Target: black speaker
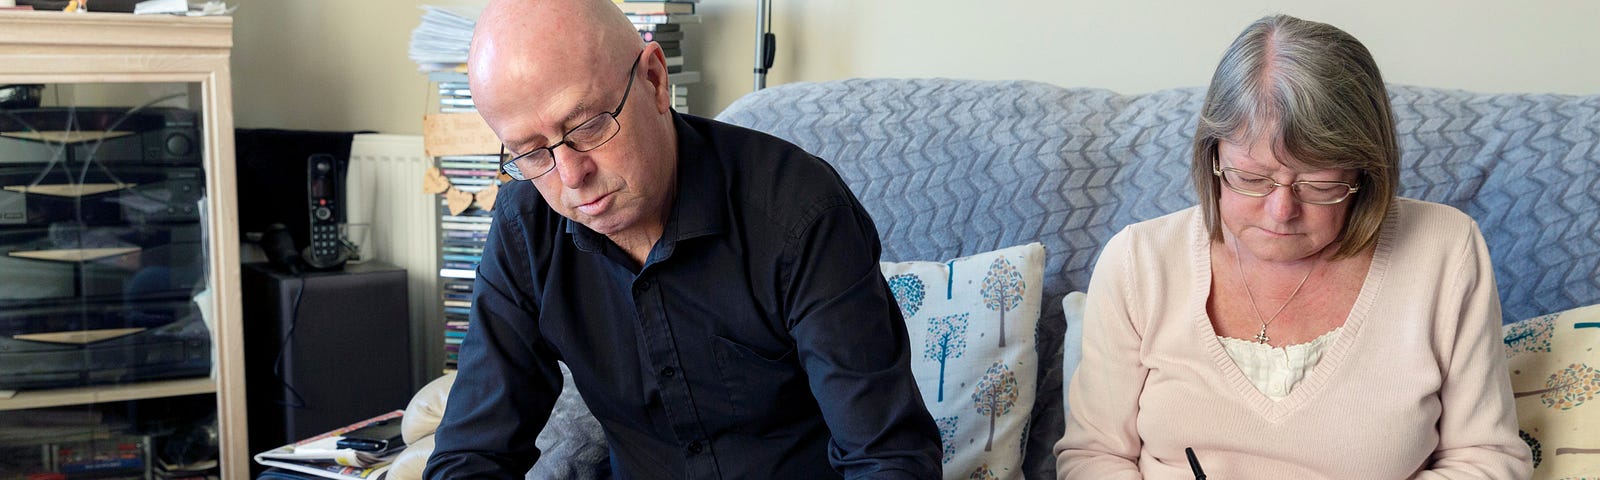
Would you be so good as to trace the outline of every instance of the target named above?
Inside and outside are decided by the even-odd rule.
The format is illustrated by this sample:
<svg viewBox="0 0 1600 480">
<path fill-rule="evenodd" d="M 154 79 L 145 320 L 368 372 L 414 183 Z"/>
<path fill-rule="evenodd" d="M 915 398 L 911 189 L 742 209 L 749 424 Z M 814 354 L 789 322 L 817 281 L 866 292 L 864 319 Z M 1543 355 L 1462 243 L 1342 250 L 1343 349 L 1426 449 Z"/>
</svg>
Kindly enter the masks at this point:
<svg viewBox="0 0 1600 480">
<path fill-rule="evenodd" d="M 405 269 L 373 262 L 351 264 L 341 271 L 293 274 L 266 263 L 245 264 L 242 273 L 250 452 L 257 453 L 332 430 L 388 411 L 405 408 L 413 392 L 409 339 L 409 313 Z"/>
</svg>

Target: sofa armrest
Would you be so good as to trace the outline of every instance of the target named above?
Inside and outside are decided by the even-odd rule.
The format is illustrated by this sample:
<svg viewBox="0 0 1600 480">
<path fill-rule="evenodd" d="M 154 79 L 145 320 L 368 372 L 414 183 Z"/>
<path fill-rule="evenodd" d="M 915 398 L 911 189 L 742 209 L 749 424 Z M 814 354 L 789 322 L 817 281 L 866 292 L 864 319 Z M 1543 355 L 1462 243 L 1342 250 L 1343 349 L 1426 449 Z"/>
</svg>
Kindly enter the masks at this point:
<svg viewBox="0 0 1600 480">
<path fill-rule="evenodd" d="M 564 386 L 547 423 L 535 442 L 543 454 L 535 466 L 526 474 L 526 478 L 601 479 L 610 478 L 609 449 L 599 422 L 593 417 L 576 388 L 567 367 L 561 364 Z M 455 374 L 451 373 L 436 379 L 425 386 L 412 398 L 402 422 L 402 434 L 408 446 L 391 466 L 386 478 L 394 480 L 419 480 L 434 447 L 434 434 L 443 416 Z"/>
</svg>

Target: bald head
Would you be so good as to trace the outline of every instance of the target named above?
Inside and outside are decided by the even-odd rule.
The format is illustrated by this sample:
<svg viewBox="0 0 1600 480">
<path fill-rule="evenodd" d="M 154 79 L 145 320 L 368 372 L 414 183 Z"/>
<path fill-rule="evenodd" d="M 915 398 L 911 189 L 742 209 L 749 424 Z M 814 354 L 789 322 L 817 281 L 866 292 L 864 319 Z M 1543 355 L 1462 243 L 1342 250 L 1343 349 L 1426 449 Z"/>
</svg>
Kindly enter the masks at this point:
<svg viewBox="0 0 1600 480">
<path fill-rule="evenodd" d="M 519 59 L 531 60 L 538 63 L 596 64 L 608 60 L 619 60 L 638 53 L 643 44 L 638 34 L 626 17 L 609 0 L 493 0 L 483 11 L 476 25 L 469 58 L 469 72 L 475 74 L 493 65 Z M 473 74 L 473 78 L 493 76 Z"/>
<path fill-rule="evenodd" d="M 560 73 L 559 77 L 577 79 L 618 77 L 625 73 L 629 62 L 645 47 L 641 38 L 627 18 L 608 0 L 493 0 L 485 8 L 477 22 L 469 54 L 468 71 L 475 102 L 486 117 L 504 105 L 504 95 L 521 93 L 518 88 L 532 83 L 549 83 L 553 73 Z M 523 98 L 515 101 L 526 102 L 534 99 Z"/>
<path fill-rule="evenodd" d="M 664 51 L 654 43 L 646 45 L 623 13 L 610 0 L 492 0 L 480 16 L 469 53 L 468 74 L 476 110 L 510 153 L 525 154 L 548 148 L 550 163 L 531 168 L 547 168 L 531 182 L 553 211 L 608 237 L 641 261 L 661 235 L 676 189 L 677 139 Z M 571 143 L 570 133 L 585 125 L 590 133 L 611 129 L 600 145 Z"/>
</svg>

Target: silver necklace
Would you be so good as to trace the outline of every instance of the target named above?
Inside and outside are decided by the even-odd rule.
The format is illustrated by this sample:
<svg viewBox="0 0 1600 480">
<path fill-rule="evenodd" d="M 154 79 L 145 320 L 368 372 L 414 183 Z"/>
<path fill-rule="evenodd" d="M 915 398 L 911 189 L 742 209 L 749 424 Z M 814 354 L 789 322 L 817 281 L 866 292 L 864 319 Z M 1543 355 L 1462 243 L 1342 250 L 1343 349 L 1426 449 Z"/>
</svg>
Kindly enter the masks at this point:
<svg viewBox="0 0 1600 480">
<path fill-rule="evenodd" d="M 1241 277 L 1241 281 L 1244 285 L 1253 310 L 1261 323 L 1261 327 L 1254 340 L 1262 344 L 1266 344 L 1271 340 L 1266 332 L 1269 324 L 1277 318 L 1300 290 L 1315 270 L 1316 263 L 1310 270 L 1272 317 L 1262 320 L 1262 316 L 1254 298 L 1245 273 L 1242 269 L 1242 262 L 1238 247 L 1238 239 L 1234 240 L 1233 250 L 1235 254 L 1236 266 Z"/>
</svg>

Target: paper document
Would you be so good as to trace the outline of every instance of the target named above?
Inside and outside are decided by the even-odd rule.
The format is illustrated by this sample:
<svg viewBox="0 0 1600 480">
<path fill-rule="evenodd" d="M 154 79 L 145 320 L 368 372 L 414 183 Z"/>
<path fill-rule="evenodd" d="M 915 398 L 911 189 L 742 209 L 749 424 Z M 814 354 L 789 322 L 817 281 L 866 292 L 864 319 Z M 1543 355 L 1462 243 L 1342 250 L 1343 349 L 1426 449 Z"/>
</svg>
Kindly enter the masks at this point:
<svg viewBox="0 0 1600 480">
<path fill-rule="evenodd" d="M 253 460 L 262 465 L 277 467 L 333 479 L 360 479 L 377 478 L 388 470 L 390 463 L 404 451 L 403 446 L 383 452 L 368 452 L 336 447 L 343 434 L 381 420 L 398 419 L 404 415 L 404 410 L 396 410 L 371 418 L 301 441 L 256 454 Z"/>
</svg>

